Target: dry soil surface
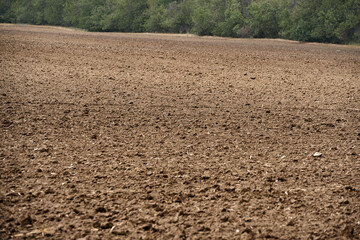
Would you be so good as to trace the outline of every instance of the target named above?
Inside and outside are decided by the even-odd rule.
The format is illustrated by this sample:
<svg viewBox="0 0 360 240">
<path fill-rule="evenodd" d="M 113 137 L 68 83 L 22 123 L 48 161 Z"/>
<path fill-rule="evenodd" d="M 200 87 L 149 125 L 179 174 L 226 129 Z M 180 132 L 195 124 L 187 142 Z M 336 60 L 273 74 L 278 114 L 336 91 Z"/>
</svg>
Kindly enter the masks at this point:
<svg viewBox="0 0 360 240">
<path fill-rule="evenodd" d="M 360 47 L 302 43 L 278 40 L 232 39 L 186 35 L 134 34 L 116 33 L 91 33 L 62 28 L 14 25 L 0 25 L 0 185 L 0 239 L 281 239 L 360 239 Z"/>
</svg>

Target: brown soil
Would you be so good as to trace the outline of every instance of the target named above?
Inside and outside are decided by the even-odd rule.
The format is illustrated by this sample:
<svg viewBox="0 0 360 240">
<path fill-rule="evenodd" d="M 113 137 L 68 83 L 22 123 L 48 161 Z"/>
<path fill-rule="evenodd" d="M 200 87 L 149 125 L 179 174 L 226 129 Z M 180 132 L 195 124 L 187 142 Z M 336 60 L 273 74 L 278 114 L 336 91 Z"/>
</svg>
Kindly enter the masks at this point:
<svg viewBox="0 0 360 240">
<path fill-rule="evenodd" d="M 13 25 L 0 25 L 0 159 L 1 163 L 0 214 L 0 239 L 243 239 L 360 239 L 360 47 L 301 43 L 288 41 L 214 38 L 191 36 L 148 34 L 90 33 L 59 28 Z M 317 151 L 321 156 L 315 157 Z"/>
</svg>

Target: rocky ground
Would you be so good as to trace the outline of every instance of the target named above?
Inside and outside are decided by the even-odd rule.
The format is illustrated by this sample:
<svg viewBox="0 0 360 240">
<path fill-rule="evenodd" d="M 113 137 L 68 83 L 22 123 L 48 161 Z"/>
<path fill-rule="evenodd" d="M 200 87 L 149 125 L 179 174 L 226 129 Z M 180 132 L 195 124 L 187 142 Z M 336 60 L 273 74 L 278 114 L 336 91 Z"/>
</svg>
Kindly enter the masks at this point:
<svg viewBox="0 0 360 240">
<path fill-rule="evenodd" d="M 64 28 L 0 24 L 0 239 L 360 239 L 360 47 L 304 43 L 280 40 L 234 39 L 177 35 L 108 33 L 91 33 Z"/>
</svg>

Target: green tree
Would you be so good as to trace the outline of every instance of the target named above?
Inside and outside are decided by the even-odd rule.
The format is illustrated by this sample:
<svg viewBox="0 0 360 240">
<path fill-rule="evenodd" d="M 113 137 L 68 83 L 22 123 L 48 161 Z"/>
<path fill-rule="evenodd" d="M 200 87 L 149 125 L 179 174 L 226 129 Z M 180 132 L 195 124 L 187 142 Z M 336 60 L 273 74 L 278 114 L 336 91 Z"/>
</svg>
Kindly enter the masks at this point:
<svg viewBox="0 0 360 240">
<path fill-rule="evenodd" d="M 166 18 L 164 22 L 164 28 L 168 31 L 174 33 L 186 33 L 191 31 L 193 25 L 192 18 L 193 0 L 184 0 L 180 2 L 173 1 L 167 6 L 166 13 Z"/>
<path fill-rule="evenodd" d="M 339 0 L 323 0 L 322 3 L 312 18 L 314 28 L 311 31 L 311 37 L 314 41 L 323 42 L 330 42 L 337 43 L 341 40 L 335 35 L 335 30 L 343 19 L 343 15 L 342 4 L 339 4 Z"/>
<path fill-rule="evenodd" d="M 224 19 L 221 21 L 216 23 L 215 34 L 216 35 L 224 36 L 229 37 L 236 37 L 240 35 L 240 31 L 244 25 L 244 19 L 241 12 L 241 7 L 240 3 L 236 0 L 227 0 L 226 2 L 226 6 L 224 12 Z"/>
<path fill-rule="evenodd" d="M 9 22 L 11 22 L 14 15 L 13 14 L 11 6 L 12 6 L 13 1 L 9 0 L 0 0 L 0 23 Z"/>
<path fill-rule="evenodd" d="M 43 8 L 45 4 L 44 4 L 43 0 L 34 0 L 30 1 L 24 0 L 17 0 L 13 2 L 11 6 L 11 10 L 9 10 L 13 12 L 14 19 L 13 17 L 13 22 L 22 23 L 42 24 L 43 22 Z"/>
<path fill-rule="evenodd" d="M 147 4 L 148 4 L 147 8 L 145 12 L 146 18 L 147 18 L 144 25 L 146 31 L 153 32 L 164 32 L 165 30 L 166 10 L 165 2 L 161 0 L 147 0 Z"/>
<path fill-rule="evenodd" d="M 283 38 L 290 38 L 290 34 L 292 26 L 292 20 L 291 16 L 293 11 L 294 5 L 294 0 L 276 0 L 278 5 L 277 4 L 278 10 L 278 19 L 279 29 L 279 36 Z"/>
<path fill-rule="evenodd" d="M 182 33 L 191 32 L 201 35 L 214 35 L 236 37 L 246 36 L 276 38 L 280 37 L 302 41 L 310 41 L 339 43 L 360 42 L 360 0 L 321 0 L 317 1 L 301 0 L 145 0 L 14 0 L 0 0 L 0 22 L 6 22 L 40 24 L 61 25 L 78 27 L 92 31 L 153 32 L 178 32 Z"/>
<path fill-rule="evenodd" d="M 91 15 L 93 10 L 102 5 L 104 1 L 102 0 L 67 0 L 65 4 L 64 11 L 64 23 L 70 26 L 73 26 L 84 29 L 89 29 L 89 30 L 93 29 L 92 24 Z"/>
<path fill-rule="evenodd" d="M 277 1 L 266 0 L 264 1 L 256 2 L 252 2 L 247 9 L 248 13 L 247 24 L 251 33 L 255 37 L 264 38 L 275 38 L 279 36 L 280 28 L 280 23 L 278 14 L 279 10 L 279 2 Z"/>
<path fill-rule="evenodd" d="M 65 4 L 65 0 L 46 0 L 44 10 L 43 16 L 44 14 L 44 20 L 47 24 L 54 25 L 62 25 L 63 23 L 63 12 Z"/>
<path fill-rule="evenodd" d="M 289 31 L 287 37 L 294 40 L 305 41 L 309 41 L 311 38 L 311 31 L 313 28 L 311 19 L 312 17 L 312 9 L 314 9 L 318 8 L 319 1 L 313 1 L 299 0 L 295 5 L 294 10 L 291 16 L 291 21 L 292 23 Z"/>
<path fill-rule="evenodd" d="M 202 0 L 197 0 L 195 4 L 194 3 L 194 8 L 192 16 L 193 26 L 192 31 L 199 35 L 212 35 L 213 30 L 215 25 L 213 21 L 213 13 L 211 10 L 210 5 L 208 1 Z"/>
<path fill-rule="evenodd" d="M 347 0 L 343 5 L 342 12 L 343 10 L 344 15 L 342 20 L 338 25 L 334 32 L 338 39 L 342 42 L 348 43 L 351 42 L 355 42 L 360 43 L 360 0 Z"/>
<path fill-rule="evenodd" d="M 347 11 L 343 0 L 329 0 L 313 1 L 299 0 L 291 17 L 293 24 L 289 34 L 291 39 L 303 41 L 329 42 L 334 43 L 345 42 L 351 33 L 346 30 L 346 19 L 354 19 L 351 16 L 354 11 Z M 356 6 L 353 5 L 354 1 L 346 1 L 349 2 L 348 8 L 352 8 Z M 356 26 L 356 21 L 354 21 L 352 25 L 352 27 Z M 348 21 L 352 23 L 352 20 Z M 341 30 L 344 29 L 344 32 Z"/>
<path fill-rule="evenodd" d="M 146 1 L 140 0 L 118 0 L 117 6 L 115 10 L 113 20 L 116 21 L 116 29 L 122 32 L 144 32 L 144 25 L 146 17 L 145 12 L 147 5 Z"/>
<path fill-rule="evenodd" d="M 117 1 L 115 0 L 105 0 L 104 4 L 98 5 L 92 9 L 89 20 L 89 29 L 87 30 L 94 31 L 117 31 L 117 25 L 115 16 L 115 10 L 117 6 Z"/>
</svg>

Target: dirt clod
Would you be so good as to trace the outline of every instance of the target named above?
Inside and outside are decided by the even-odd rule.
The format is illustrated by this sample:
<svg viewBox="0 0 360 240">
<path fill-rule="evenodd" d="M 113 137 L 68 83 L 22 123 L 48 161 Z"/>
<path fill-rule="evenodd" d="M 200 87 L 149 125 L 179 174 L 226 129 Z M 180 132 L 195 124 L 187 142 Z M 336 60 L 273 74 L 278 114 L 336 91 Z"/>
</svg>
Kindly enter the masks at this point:
<svg viewBox="0 0 360 240">
<path fill-rule="evenodd" d="M 100 228 L 105 229 L 109 229 L 113 227 L 113 224 L 109 222 L 104 222 L 106 223 L 101 223 L 100 226 Z"/>
<path fill-rule="evenodd" d="M 35 223 L 35 219 L 33 219 L 30 215 L 27 215 L 27 216 L 20 220 L 20 224 L 23 226 L 33 225 L 34 221 Z"/>
</svg>

